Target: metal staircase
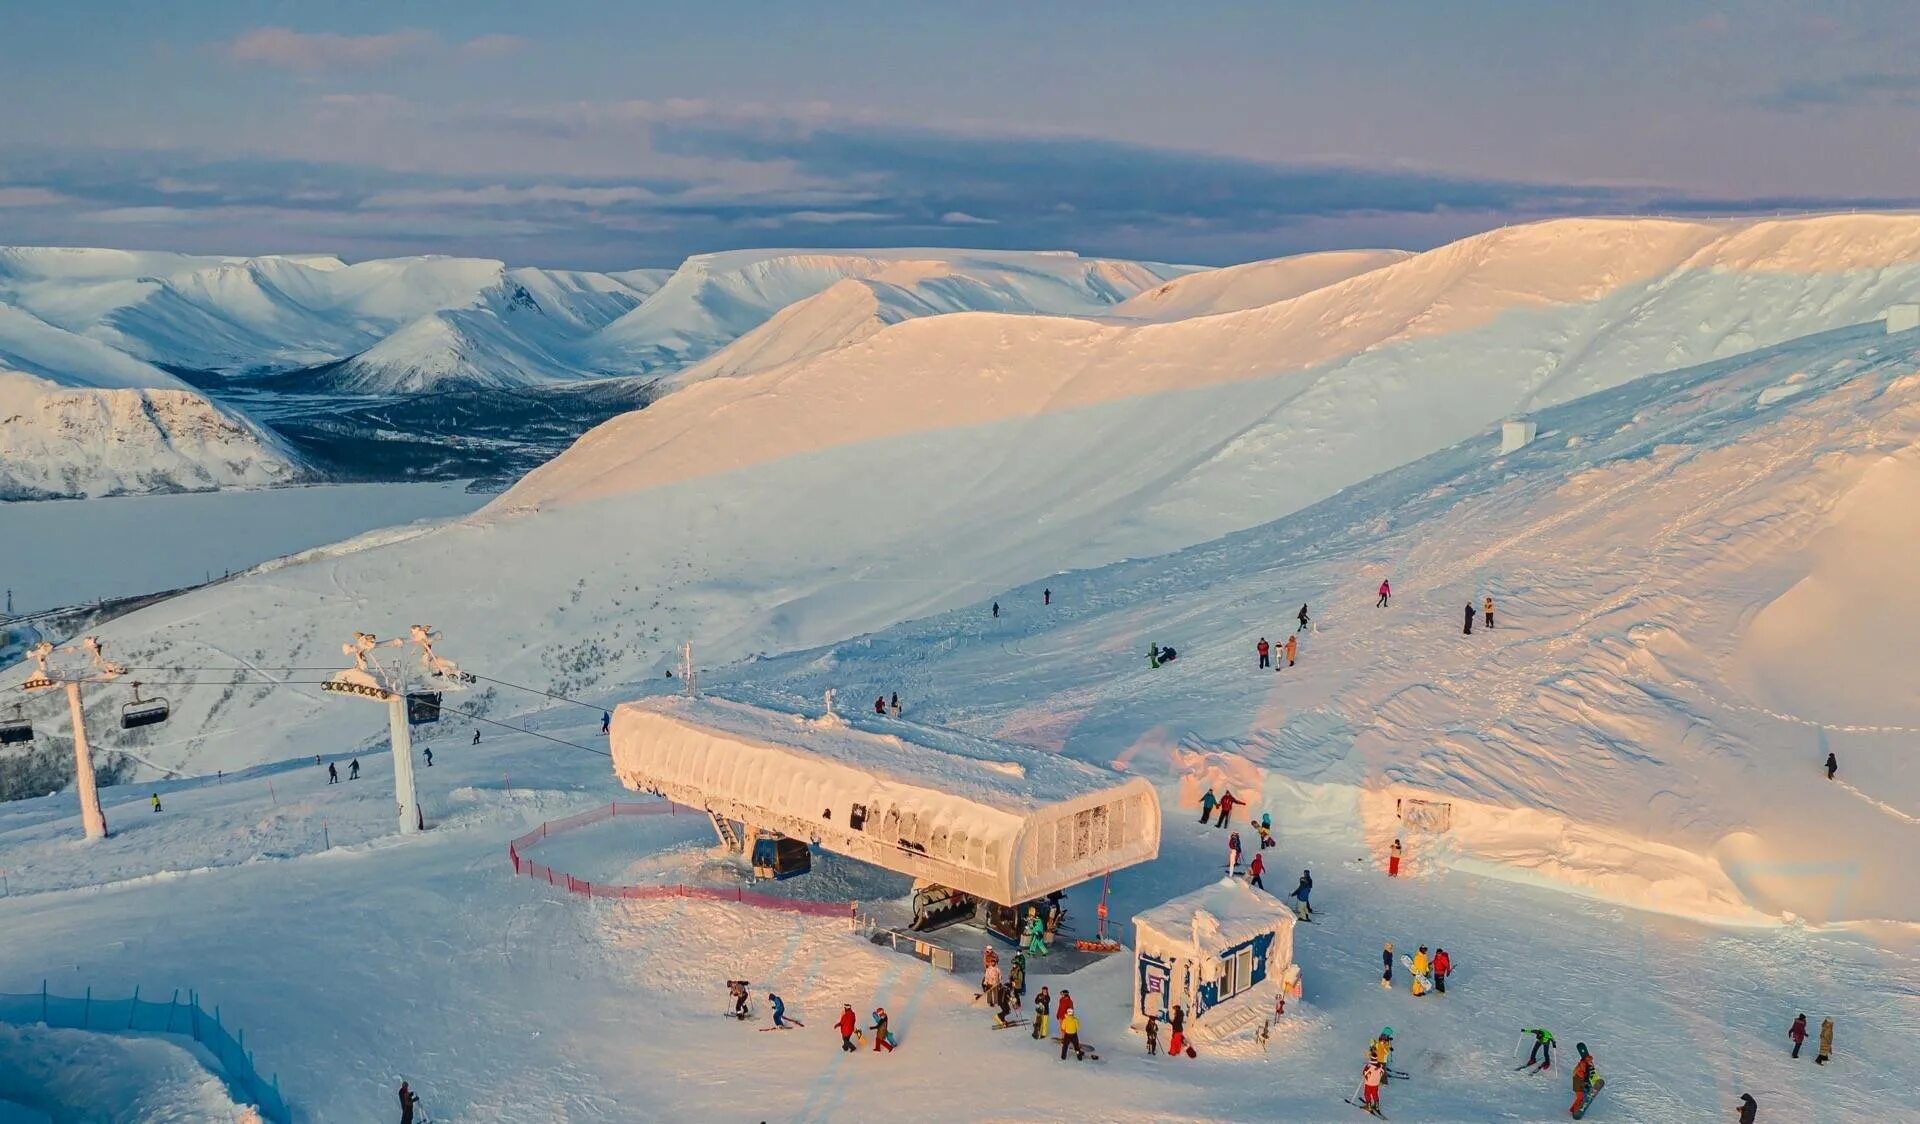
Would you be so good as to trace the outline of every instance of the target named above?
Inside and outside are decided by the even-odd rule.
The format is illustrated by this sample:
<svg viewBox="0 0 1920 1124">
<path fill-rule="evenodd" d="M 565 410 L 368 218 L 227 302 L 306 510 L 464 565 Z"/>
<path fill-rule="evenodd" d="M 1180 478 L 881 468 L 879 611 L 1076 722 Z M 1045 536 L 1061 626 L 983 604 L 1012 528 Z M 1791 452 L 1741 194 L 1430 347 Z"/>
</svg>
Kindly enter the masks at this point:
<svg viewBox="0 0 1920 1124">
<path fill-rule="evenodd" d="M 741 839 L 731 820 L 717 811 L 709 810 L 709 815 L 722 845 L 733 851 L 739 851 L 741 847 Z"/>
</svg>

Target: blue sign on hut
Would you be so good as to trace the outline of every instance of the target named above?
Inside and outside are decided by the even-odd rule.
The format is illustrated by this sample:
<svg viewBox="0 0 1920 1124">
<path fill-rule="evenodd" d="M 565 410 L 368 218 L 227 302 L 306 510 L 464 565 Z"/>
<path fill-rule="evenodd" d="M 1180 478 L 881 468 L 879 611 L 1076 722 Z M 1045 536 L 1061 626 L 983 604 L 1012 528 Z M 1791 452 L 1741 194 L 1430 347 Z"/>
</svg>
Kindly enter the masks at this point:
<svg viewBox="0 0 1920 1124">
<path fill-rule="evenodd" d="M 1229 877 L 1134 916 L 1138 998 L 1133 1023 L 1140 1027 L 1149 1015 L 1165 1020 L 1174 1006 L 1183 1007 L 1189 1036 L 1215 1037 L 1251 1023 L 1273 1010 L 1276 995 L 1299 995 L 1299 969 L 1293 962 L 1294 915 L 1280 900 Z"/>
</svg>

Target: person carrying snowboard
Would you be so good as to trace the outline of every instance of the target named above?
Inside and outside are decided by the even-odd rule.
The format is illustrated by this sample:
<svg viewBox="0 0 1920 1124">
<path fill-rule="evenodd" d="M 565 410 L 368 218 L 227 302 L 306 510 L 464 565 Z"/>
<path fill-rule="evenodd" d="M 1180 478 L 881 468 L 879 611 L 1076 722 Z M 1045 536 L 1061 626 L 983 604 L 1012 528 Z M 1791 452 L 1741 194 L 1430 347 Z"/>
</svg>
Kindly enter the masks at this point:
<svg viewBox="0 0 1920 1124">
<path fill-rule="evenodd" d="M 1036 1041 L 1049 1037 L 1048 1022 L 1050 1014 L 1050 998 L 1049 989 L 1043 985 L 1037 993 L 1034 1003 L 1035 1015 L 1032 1036 Z"/>
<path fill-rule="evenodd" d="M 1258 850 L 1264 850 L 1275 845 L 1270 828 L 1266 823 L 1256 824 L 1256 829 L 1259 839 Z"/>
<path fill-rule="evenodd" d="M 1494 626 L 1494 602 L 1492 597 L 1489 595 L 1484 597 L 1483 603 L 1484 617 L 1484 624 L 1485 628 L 1490 629 Z"/>
<path fill-rule="evenodd" d="M 1270 646 L 1266 638 L 1262 637 L 1257 642 L 1256 649 L 1259 669 L 1270 669 Z"/>
<path fill-rule="evenodd" d="M 1060 1060 L 1065 1060 L 1069 1047 L 1073 1050 L 1078 1060 L 1085 1061 L 1085 1052 L 1080 1043 L 1079 1036 L 1080 1023 L 1077 1015 L 1069 1007 L 1059 1021 L 1062 1033 Z"/>
<path fill-rule="evenodd" d="M 842 1052 L 857 1052 L 852 1038 L 857 1028 L 857 1019 L 850 1004 L 843 1004 L 843 1010 L 835 1025 L 842 1038 Z"/>
<path fill-rule="evenodd" d="M 883 1007 L 876 1007 L 872 1016 L 874 1020 L 873 1024 L 869 1029 L 874 1032 L 874 1052 L 891 1052 L 896 1048 L 896 1044 L 888 1028 L 889 1020 Z"/>
<path fill-rule="evenodd" d="M 1360 1092 L 1361 1096 L 1360 1107 L 1377 1116 L 1382 1115 L 1381 1102 L 1381 1087 L 1385 1077 L 1385 1066 L 1377 1061 L 1370 1060 L 1364 1065 Z"/>
<path fill-rule="evenodd" d="M 1384 578 L 1378 589 L 1378 595 L 1377 607 L 1388 607 L 1390 598 L 1391 590 L 1389 581 Z"/>
<path fill-rule="evenodd" d="M 1232 809 L 1241 802 L 1228 789 L 1220 797 L 1218 803 L 1218 818 L 1214 826 L 1223 828 L 1227 827 Z"/>
<path fill-rule="evenodd" d="M 1571 1083 L 1574 1099 L 1569 1109 L 1570 1115 L 1577 1118 L 1583 1114 L 1588 1103 L 1601 1083 L 1595 1062 L 1584 1042 L 1575 1044 L 1579 1060 L 1572 1074 Z"/>
<path fill-rule="evenodd" d="M 1815 1060 L 1817 1065 L 1825 1065 L 1832 1056 L 1833 1049 L 1834 1024 L 1831 1017 L 1825 1017 L 1822 1022 L 1819 1034 L 1818 1047 L 1818 1052 Z"/>
<path fill-rule="evenodd" d="M 1825 763 L 1825 768 L 1827 777 L 1830 781 L 1834 779 L 1837 771 L 1837 758 L 1834 752 L 1829 751 Z"/>
<path fill-rule="evenodd" d="M 1446 978 L 1450 974 L 1452 965 L 1450 957 L 1444 948 L 1437 947 L 1432 962 L 1432 978 L 1434 982 L 1434 990 L 1440 994 L 1446 994 Z"/>
<path fill-rule="evenodd" d="M 1210 786 L 1200 800 L 1202 812 L 1199 822 L 1205 825 L 1212 817 L 1214 807 L 1220 802 Z"/>
<path fill-rule="evenodd" d="M 1523 1028 L 1522 1033 L 1534 1035 L 1534 1042 L 1527 1059 L 1527 1065 L 1532 1066 L 1537 1058 L 1544 1057 L 1539 1067 L 1541 1071 L 1550 1070 L 1555 1040 L 1551 1032 L 1543 1028 Z"/>
<path fill-rule="evenodd" d="M 1262 876 L 1264 869 L 1264 863 L 1262 857 L 1257 851 L 1248 868 L 1249 886 L 1264 889 L 1264 885 L 1262 881 Z"/>
<path fill-rule="evenodd" d="M 1465 607 L 1465 612 L 1463 630 L 1463 634 L 1468 635 L 1472 635 L 1475 613 L 1475 608 L 1470 600 Z"/>
<path fill-rule="evenodd" d="M 1742 1093 L 1740 1103 L 1737 1107 L 1737 1124 L 1756 1124 L 1757 1116 L 1757 1103 L 1751 1094 Z"/>
<path fill-rule="evenodd" d="M 1299 623 L 1297 631 L 1304 631 L 1308 629 L 1310 622 L 1307 603 L 1303 603 L 1297 615 Z"/>
<path fill-rule="evenodd" d="M 1302 921 L 1311 921 L 1310 895 L 1313 887 L 1313 882 L 1309 870 L 1304 870 L 1294 892 L 1290 896 L 1299 902 L 1298 912 Z"/>
<path fill-rule="evenodd" d="M 1294 666 L 1297 653 L 1298 640 L 1296 635 L 1289 635 L 1285 645 L 1285 651 L 1288 667 Z"/>
<path fill-rule="evenodd" d="M 1800 1013 L 1791 1025 L 1787 1035 L 1793 1045 L 1791 1057 L 1795 1059 L 1799 1057 L 1801 1049 L 1808 1034 L 1806 1014 Z"/>
<path fill-rule="evenodd" d="M 1398 877 L 1403 850 L 1401 841 L 1396 838 L 1391 845 L 1389 855 L 1388 873 L 1390 877 Z"/>
<path fill-rule="evenodd" d="M 1426 946 L 1422 945 L 1417 950 L 1410 963 L 1412 979 L 1411 986 L 1412 994 L 1417 997 L 1425 994 L 1426 988 L 1425 980 L 1431 967 Z"/>
</svg>

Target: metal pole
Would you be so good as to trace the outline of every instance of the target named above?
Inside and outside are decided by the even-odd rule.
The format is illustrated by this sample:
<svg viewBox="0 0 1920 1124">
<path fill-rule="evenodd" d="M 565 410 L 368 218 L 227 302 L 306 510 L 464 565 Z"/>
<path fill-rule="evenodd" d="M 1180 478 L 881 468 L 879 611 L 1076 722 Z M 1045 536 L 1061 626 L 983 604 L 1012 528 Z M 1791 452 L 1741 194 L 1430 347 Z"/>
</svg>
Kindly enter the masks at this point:
<svg viewBox="0 0 1920 1124">
<path fill-rule="evenodd" d="M 84 724 L 84 715 L 79 681 L 69 681 L 65 684 L 72 718 L 76 777 L 76 786 L 86 839 L 99 839 L 107 837 L 108 831 L 98 794 L 94 770 Z"/>
<path fill-rule="evenodd" d="M 390 720 L 390 741 L 394 762 L 394 780 L 400 832 L 404 835 L 420 831 L 421 819 L 411 757 L 411 742 L 405 692 L 394 692 L 388 701 Z"/>
</svg>

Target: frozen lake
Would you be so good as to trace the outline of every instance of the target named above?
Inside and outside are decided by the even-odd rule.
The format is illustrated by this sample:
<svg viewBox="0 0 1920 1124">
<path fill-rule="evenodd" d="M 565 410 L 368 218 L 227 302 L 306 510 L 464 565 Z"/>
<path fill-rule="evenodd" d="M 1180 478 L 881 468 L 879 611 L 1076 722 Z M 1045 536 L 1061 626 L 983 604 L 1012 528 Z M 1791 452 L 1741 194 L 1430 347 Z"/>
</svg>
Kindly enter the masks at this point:
<svg viewBox="0 0 1920 1124">
<path fill-rule="evenodd" d="M 138 594 L 193 584 L 279 556 L 339 541 L 380 527 L 466 514 L 483 505 L 492 495 L 467 493 L 464 482 L 354 484 L 22 503 L 0 503 L 0 589 L 11 590 L 15 614 L 111 597 Z"/>
</svg>

